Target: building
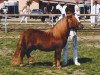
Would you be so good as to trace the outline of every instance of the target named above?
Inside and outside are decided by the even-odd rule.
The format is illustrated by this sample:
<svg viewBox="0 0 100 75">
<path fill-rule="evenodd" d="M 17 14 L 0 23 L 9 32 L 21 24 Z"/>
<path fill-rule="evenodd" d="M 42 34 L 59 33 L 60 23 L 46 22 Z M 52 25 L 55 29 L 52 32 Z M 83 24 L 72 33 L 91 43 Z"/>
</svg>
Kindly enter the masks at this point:
<svg viewBox="0 0 100 75">
<path fill-rule="evenodd" d="M 10 11 L 8 12 L 11 12 L 12 10 L 12 15 L 14 11 L 15 14 L 15 10 L 17 12 L 21 12 L 19 11 L 23 9 L 22 8 L 25 6 L 27 0 L 8 0 L 8 5 L 5 6 L 9 6 L 8 7 Z M 100 0 L 33 0 L 33 2 L 30 7 L 31 10 L 35 9 L 39 9 L 39 6 L 41 6 L 41 3 L 38 1 L 43 1 L 41 2 L 46 1 L 52 1 L 50 2 L 57 1 L 55 2 L 59 1 L 68 2 L 75 3 L 77 1 L 80 3 L 85 3 L 83 2 L 88 3 L 92 1 L 98 1 L 99 4 L 100 2 Z M 4 1 L 6 0 L 0 0 L 0 9 L 3 8 L 4 4 Z M 91 4 L 92 4 L 92 3 L 91 2 Z M 18 11 L 17 11 L 17 10 L 18 10 Z"/>
<path fill-rule="evenodd" d="M 31 6 L 30 7 L 31 11 L 33 9 L 39 9 L 39 0 L 33 0 L 33 2 Z M 18 1 L 19 1 L 19 10 L 22 10 L 23 6 L 25 6 L 27 0 L 16 0 Z M 15 1 L 15 0 L 14 0 L 14 1 Z"/>
<path fill-rule="evenodd" d="M 22 11 L 22 8 L 26 5 L 26 1 L 28 0 L 9 0 L 5 2 L 5 0 L 0 0 L 0 9 L 4 7 L 4 5 L 8 7 L 9 11 L 9 12 L 13 12 L 9 14 L 13 14 L 16 13 L 17 9 L 19 13 L 21 9 Z M 34 0 L 30 7 L 31 10 L 35 9 L 39 9 L 39 0 Z M 14 11 L 15 11 L 15 12 L 14 13 Z"/>
</svg>

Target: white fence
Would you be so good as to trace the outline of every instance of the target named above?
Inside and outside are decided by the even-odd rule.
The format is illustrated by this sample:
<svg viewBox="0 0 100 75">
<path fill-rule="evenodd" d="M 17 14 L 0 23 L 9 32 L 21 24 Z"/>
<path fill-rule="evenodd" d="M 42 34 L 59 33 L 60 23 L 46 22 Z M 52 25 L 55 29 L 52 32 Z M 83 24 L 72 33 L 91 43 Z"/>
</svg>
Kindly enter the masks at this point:
<svg viewBox="0 0 100 75">
<path fill-rule="evenodd" d="M 27 14 L 29 15 L 25 14 L 0 14 L 0 16 L 6 17 L 5 18 L 3 25 L 5 26 L 5 32 L 7 32 L 7 28 L 8 22 L 7 21 L 7 17 L 14 16 L 19 16 L 17 17 L 24 16 L 51 16 L 52 18 L 52 26 L 53 24 L 53 16 L 60 16 L 60 14 Z M 100 14 L 79 14 L 79 16 L 100 16 Z M 86 19 L 85 19 L 82 21 L 86 21 Z M 90 24 L 92 23 L 88 23 L 86 24 Z"/>
</svg>

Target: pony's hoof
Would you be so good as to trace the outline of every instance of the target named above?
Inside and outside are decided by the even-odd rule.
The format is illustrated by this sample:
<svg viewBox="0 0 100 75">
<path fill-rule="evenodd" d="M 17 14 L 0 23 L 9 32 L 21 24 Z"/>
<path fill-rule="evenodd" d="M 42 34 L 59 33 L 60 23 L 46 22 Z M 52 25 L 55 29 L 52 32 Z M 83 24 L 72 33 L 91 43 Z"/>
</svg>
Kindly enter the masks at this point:
<svg viewBox="0 0 100 75">
<path fill-rule="evenodd" d="M 58 66 L 57 69 L 61 69 L 61 66 Z"/>
<path fill-rule="evenodd" d="M 51 66 L 54 67 L 56 67 L 56 65 Z"/>
<path fill-rule="evenodd" d="M 53 65 L 53 67 L 57 69 L 61 69 L 61 66 L 59 66 Z"/>
<path fill-rule="evenodd" d="M 25 65 L 23 64 L 18 65 L 21 67 L 22 67 Z"/>
<path fill-rule="evenodd" d="M 32 57 L 29 57 L 28 61 L 29 59 L 29 63 L 30 65 L 33 64 L 32 59 Z"/>
<path fill-rule="evenodd" d="M 16 60 L 12 60 L 11 63 L 13 65 L 18 65 L 18 62 Z"/>
<path fill-rule="evenodd" d="M 33 63 L 34 62 L 30 61 L 29 64 L 32 65 Z"/>
</svg>

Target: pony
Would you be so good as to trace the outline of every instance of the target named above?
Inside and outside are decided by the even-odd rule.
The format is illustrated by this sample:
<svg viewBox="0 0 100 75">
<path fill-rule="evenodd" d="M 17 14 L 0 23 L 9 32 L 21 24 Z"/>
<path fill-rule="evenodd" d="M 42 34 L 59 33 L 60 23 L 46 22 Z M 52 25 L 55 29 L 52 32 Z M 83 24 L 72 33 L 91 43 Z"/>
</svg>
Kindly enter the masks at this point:
<svg viewBox="0 0 100 75">
<path fill-rule="evenodd" d="M 50 51 L 54 51 L 54 57 L 53 66 L 55 66 L 57 68 L 61 68 L 60 62 L 61 56 L 62 47 L 63 49 L 64 47 L 65 46 L 67 41 L 70 28 L 77 28 L 79 27 L 79 23 L 76 18 L 71 14 L 73 13 L 67 13 L 67 16 L 66 16 L 57 22 L 54 26 L 55 27 L 50 28 L 46 30 L 33 29 L 29 29 L 25 31 L 22 32 L 19 39 L 16 50 L 14 53 L 14 55 L 12 57 L 11 63 L 14 65 L 18 65 L 22 66 L 23 64 L 23 59 L 25 55 L 27 56 L 29 64 L 32 64 L 32 58 L 30 54 L 33 50 L 37 50 L 37 49 L 48 52 Z"/>
</svg>

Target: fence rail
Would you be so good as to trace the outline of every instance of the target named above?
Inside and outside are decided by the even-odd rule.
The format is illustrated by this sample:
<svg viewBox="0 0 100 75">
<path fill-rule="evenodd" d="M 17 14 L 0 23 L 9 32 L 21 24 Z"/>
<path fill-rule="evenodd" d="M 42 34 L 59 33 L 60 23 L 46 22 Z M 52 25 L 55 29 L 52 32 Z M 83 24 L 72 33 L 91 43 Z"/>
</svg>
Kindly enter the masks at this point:
<svg viewBox="0 0 100 75">
<path fill-rule="evenodd" d="M 52 26 L 53 24 L 53 16 L 60 16 L 62 14 L 0 14 L 0 16 L 1 16 L 5 17 L 3 25 L 5 25 L 5 32 L 7 32 L 7 26 L 8 24 L 7 17 L 14 16 L 19 16 L 17 17 L 22 16 L 51 16 L 52 18 Z M 78 16 L 100 16 L 100 14 L 78 14 Z M 84 21 L 83 25 L 84 24 L 86 24 Z M 91 24 L 92 23 L 87 23 L 87 24 Z M 85 18 L 84 20 L 85 21 Z"/>
<path fill-rule="evenodd" d="M 60 16 L 62 14 L 6 14 L 6 16 Z M 100 14 L 78 14 L 78 16 L 100 16 Z M 0 14 L 0 16 L 5 16 L 5 14 Z"/>
<path fill-rule="evenodd" d="M 0 16 L 6 16 L 4 15 L 9 16 L 60 16 L 60 14 L 0 14 Z"/>
</svg>

